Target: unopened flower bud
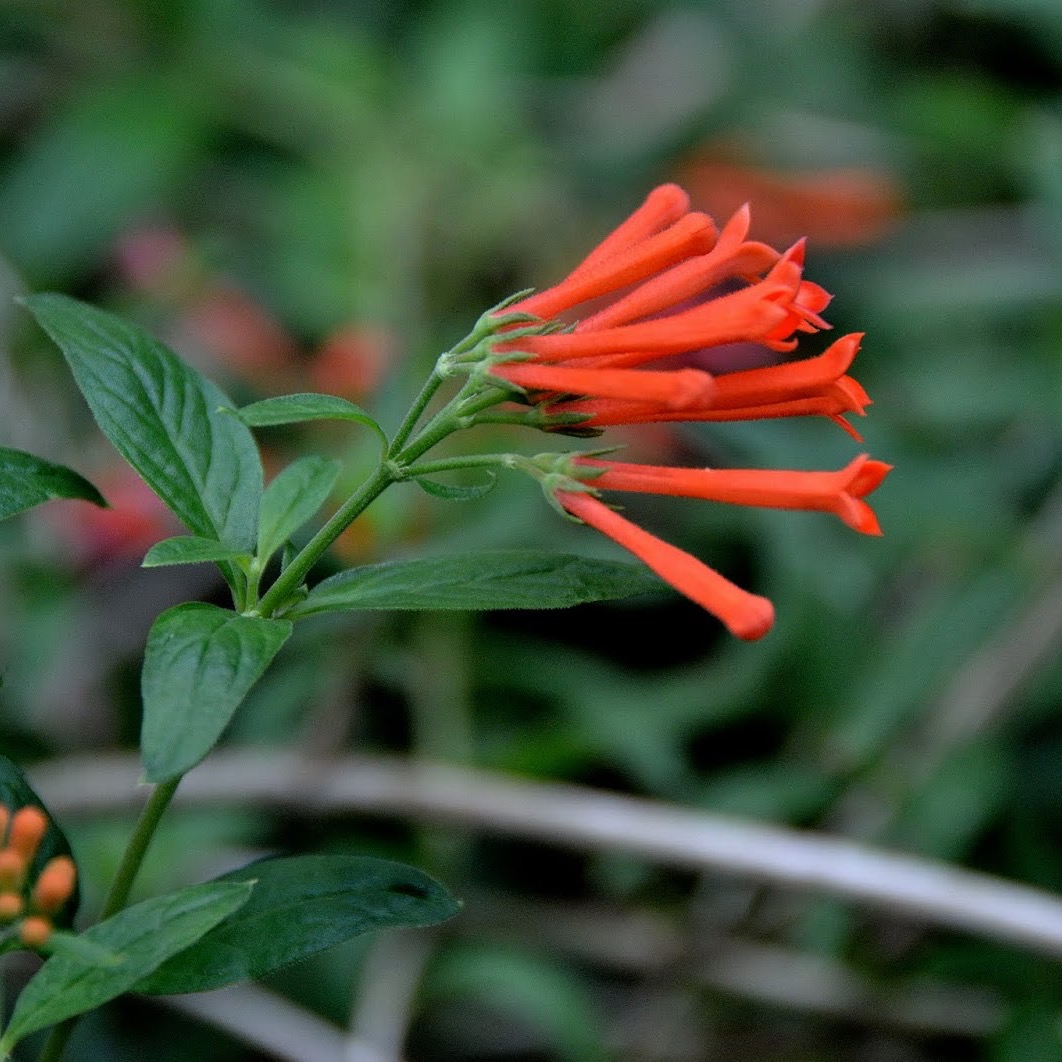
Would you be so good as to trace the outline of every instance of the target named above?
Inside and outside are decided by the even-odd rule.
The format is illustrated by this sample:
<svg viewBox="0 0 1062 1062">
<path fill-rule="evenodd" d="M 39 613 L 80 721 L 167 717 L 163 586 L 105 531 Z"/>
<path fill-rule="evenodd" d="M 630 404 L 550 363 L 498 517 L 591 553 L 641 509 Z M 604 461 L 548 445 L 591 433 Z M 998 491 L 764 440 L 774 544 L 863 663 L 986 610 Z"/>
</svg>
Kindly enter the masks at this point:
<svg viewBox="0 0 1062 1062">
<path fill-rule="evenodd" d="M 32 949 L 38 949 L 45 945 L 50 938 L 53 928 L 49 920 L 38 916 L 32 916 L 24 919 L 19 930 L 19 940 L 26 947 Z"/>
<path fill-rule="evenodd" d="M 27 867 L 27 860 L 16 851 L 10 848 L 0 849 L 0 889 L 17 889 L 21 887 Z"/>
<path fill-rule="evenodd" d="M 48 862 L 39 876 L 32 892 L 33 905 L 36 910 L 49 915 L 55 914 L 70 897 L 74 890 L 76 879 L 76 867 L 70 856 L 62 855 L 53 858 Z"/>
<path fill-rule="evenodd" d="M 40 808 L 30 805 L 20 809 L 12 816 L 8 846 L 20 854 L 28 865 L 48 829 L 48 818 Z"/>
<path fill-rule="evenodd" d="M 24 906 L 22 897 L 14 893 L 0 893 L 0 922 L 7 922 L 13 920 L 22 914 Z"/>
</svg>

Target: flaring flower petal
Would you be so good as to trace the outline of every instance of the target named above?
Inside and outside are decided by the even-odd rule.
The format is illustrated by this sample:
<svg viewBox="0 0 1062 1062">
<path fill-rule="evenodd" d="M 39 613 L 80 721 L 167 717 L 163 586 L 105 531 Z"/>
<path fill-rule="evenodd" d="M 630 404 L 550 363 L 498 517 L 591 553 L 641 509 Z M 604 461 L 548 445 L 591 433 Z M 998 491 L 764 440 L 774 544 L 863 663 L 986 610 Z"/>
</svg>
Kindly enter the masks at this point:
<svg viewBox="0 0 1062 1062">
<path fill-rule="evenodd" d="M 614 490 L 691 497 L 726 503 L 763 507 L 832 512 L 854 529 L 866 534 L 881 535 L 881 530 L 873 511 L 862 499 L 879 486 L 892 467 L 862 453 L 843 469 L 834 472 L 724 469 L 697 469 L 651 466 L 580 457 L 575 464 L 595 471 L 591 484 L 595 490 Z"/>
</svg>

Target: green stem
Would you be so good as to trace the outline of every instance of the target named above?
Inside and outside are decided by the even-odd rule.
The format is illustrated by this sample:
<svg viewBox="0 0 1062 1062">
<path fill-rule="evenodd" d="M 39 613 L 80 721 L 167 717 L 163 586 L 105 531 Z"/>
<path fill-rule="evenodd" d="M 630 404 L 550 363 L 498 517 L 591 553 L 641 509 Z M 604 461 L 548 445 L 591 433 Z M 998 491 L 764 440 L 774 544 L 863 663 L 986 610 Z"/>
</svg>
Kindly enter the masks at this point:
<svg viewBox="0 0 1062 1062">
<path fill-rule="evenodd" d="M 514 425 L 536 427 L 545 427 L 545 422 L 540 423 L 532 412 L 513 411 L 476 416 L 476 425 L 486 424 L 505 425 Z"/>
<path fill-rule="evenodd" d="M 169 805 L 181 780 L 179 777 L 157 785 L 145 805 L 123 855 L 117 871 L 105 898 L 99 921 L 104 921 L 124 908 L 135 880 L 162 816 Z M 42 1050 L 39 1062 L 57 1062 L 61 1059 L 78 1019 L 74 1017 L 53 1028 Z"/>
<path fill-rule="evenodd" d="M 516 459 L 517 455 L 505 453 L 499 454 L 473 455 L 440 459 L 435 461 L 416 463 L 405 467 L 404 474 L 407 478 L 466 468 L 505 466 L 511 466 Z"/>
<path fill-rule="evenodd" d="M 180 782 L 181 775 L 174 779 L 158 784 L 152 792 L 142 811 L 133 834 L 128 843 L 115 877 L 105 898 L 99 921 L 106 920 L 124 907 L 143 860 L 163 814 L 169 805 Z"/>
<path fill-rule="evenodd" d="M 510 395 L 500 390 L 493 390 L 484 395 L 479 394 L 478 386 L 471 379 L 456 397 L 429 422 L 422 433 L 394 458 L 401 466 L 407 466 L 454 432 L 471 426 L 471 419 L 482 410 L 507 400 Z"/>
<path fill-rule="evenodd" d="M 342 532 L 385 489 L 400 478 L 393 465 L 386 461 L 380 465 L 369 479 L 352 495 L 294 558 L 260 599 L 255 609 L 256 614 L 268 617 L 287 601 L 290 596 L 301 584 L 315 563 Z"/>
<path fill-rule="evenodd" d="M 259 599 L 261 578 L 268 558 L 262 558 L 256 554 L 251 561 L 247 573 L 247 587 L 244 606 L 237 611 L 244 611 L 256 607 Z"/>
<path fill-rule="evenodd" d="M 445 379 L 435 369 L 432 373 L 421 390 L 392 440 L 386 455 L 390 457 L 397 453 L 405 443 L 432 398 Z"/>
</svg>

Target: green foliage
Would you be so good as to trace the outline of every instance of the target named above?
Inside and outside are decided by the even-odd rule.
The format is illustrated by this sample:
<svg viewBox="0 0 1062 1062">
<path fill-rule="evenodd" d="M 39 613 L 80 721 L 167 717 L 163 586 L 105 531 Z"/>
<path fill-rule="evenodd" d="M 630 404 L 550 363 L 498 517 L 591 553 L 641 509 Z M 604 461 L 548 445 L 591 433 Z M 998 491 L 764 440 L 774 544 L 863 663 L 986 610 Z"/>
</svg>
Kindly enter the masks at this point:
<svg viewBox="0 0 1062 1062">
<path fill-rule="evenodd" d="M 332 491 L 342 467 L 338 461 L 312 456 L 302 458 L 288 466 L 271 482 L 263 495 L 258 534 L 258 556 L 263 562 L 270 557 L 320 509 Z"/>
<path fill-rule="evenodd" d="M 137 986 L 137 991 L 158 994 L 206 991 L 264 976 L 279 968 L 367 932 L 387 928 L 428 926 L 452 917 L 460 907 L 444 888 L 423 872 L 394 862 L 358 856 L 311 855 L 261 860 L 217 879 L 222 882 L 255 882 L 251 899 L 186 950 L 172 957 Z"/>
<path fill-rule="evenodd" d="M 114 957 L 114 961 L 94 963 L 81 955 L 57 954 L 50 958 L 22 991 L 0 1043 L 0 1051 L 9 1051 L 17 1042 L 29 1034 L 99 1006 L 129 990 L 171 956 L 188 947 L 247 901 L 253 890 L 253 881 L 200 884 L 147 900 L 117 914 L 86 931 L 82 937 L 88 945 Z"/>
<path fill-rule="evenodd" d="M 322 581 L 287 614 L 293 619 L 324 612 L 369 609 L 551 609 L 657 591 L 660 582 L 637 566 L 532 550 L 500 550 L 455 556 L 393 562 L 348 570 Z"/>
<path fill-rule="evenodd" d="M 160 542 L 151 547 L 145 555 L 141 565 L 146 568 L 217 561 L 250 561 L 250 554 L 237 552 L 215 540 L 194 536 L 177 536 Z"/>
<path fill-rule="evenodd" d="M 239 553 L 253 551 L 262 486 L 261 466 L 251 434 L 237 419 L 218 411 L 231 403 L 220 390 L 148 334 L 123 319 L 62 295 L 33 295 L 22 300 L 63 353 L 99 427 L 129 463 L 195 535 L 215 539 Z"/>
<path fill-rule="evenodd" d="M 90 265 L 133 216 L 175 190 L 197 164 L 205 133 L 205 114 L 200 96 L 182 90 L 178 80 L 156 75 L 132 75 L 89 87 L 38 128 L 13 167 L 7 167 L 0 183 L 0 230 L 5 250 L 38 283 L 67 281 Z"/>
<path fill-rule="evenodd" d="M 493 490 L 497 482 L 497 475 L 488 469 L 486 482 L 476 485 L 463 485 L 442 483 L 422 476 L 416 478 L 415 482 L 428 494 L 445 500 L 458 501 L 472 501 L 477 500 L 485 496 Z"/>
<path fill-rule="evenodd" d="M 1062 446 L 1058 393 L 1062 324 L 1062 24 L 1058 0 L 969 0 L 960 4 L 620 3 L 520 0 L 501 17 L 487 0 L 298 5 L 222 0 L 111 0 L 101 5 L 0 4 L 0 251 L 13 270 L 0 276 L 0 422 L 13 446 L 65 457 L 103 487 L 117 514 L 71 504 L 0 525 L 0 750 L 22 761 L 129 752 L 140 706 L 134 678 L 151 615 L 183 597 L 220 601 L 208 566 L 137 573 L 121 557 L 71 551 L 98 515 L 135 525 L 40 342 L 5 315 L 6 292 L 47 283 L 134 317 L 218 382 L 263 430 L 271 471 L 311 453 L 342 460 L 335 498 L 356 492 L 416 380 L 477 314 L 515 288 L 550 284 L 658 180 L 678 179 L 717 221 L 751 197 L 752 238 L 780 246 L 807 234 L 807 277 L 831 290 L 833 332 L 867 331 L 854 373 L 873 397 L 865 447 L 897 468 L 873 500 L 886 536 L 869 542 L 820 515 L 738 512 L 681 500 L 624 498 L 630 515 L 776 602 L 779 624 L 763 644 L 729 644 L 711 621 L 672 596 L 565 612 L 388 613 L 383 600 L 467 608 L 478 554 L 528 549 L 612 556 L 586 529 L 562 522 L 510 476 L 472 504 L 449 507 L 401 486 L 383 495 L 320 571 L 370 564 L 317 585 L 319 604 L 336 588 L 366 610 L 303 625 L 237 714 L 230 741 L 246 755 L 380 753 L 629 791 L 655 800 L 796 825 L 977 868 L 1061 893 L 1062 669 L 1057 662 Z M 1025 1059 L 1057 1055 L 1062 996 L 1052 961 L 905 917 L 764 884 L 672 871 L 653 863 L 424 825 L 414 816 L 320 818 L 314 777 L 283 806 L 242 800 L 239 835 L 218 829 L 231 811 L 202 807 L 153 853 L 147 879 L 193 880 L 232 847 L 331 842 L 425 864 L 469 900 L 466 915 L 433 937 L 425 976 L 397 937 L 339 946 L 272 975 L 269 987 L 342 1024 L 370 1004 L 379 969 L 408 977 L 407 1052 L 418 1057 L 689 1056 L 706 1047 L 723 1058 Z M 855 449 L 827 423 L 801 421 L 694 427 L 629 441 L 692 466 L 839 468 Z M 223 536 L 225 487 L 187 528 L 203 545 L 161 543 L 149 557 L 216 557 L 237 589 L 265 516 L 246 498 L 238 543 Z M 83 1027 L 85 1058 L 237 1053 L 184 1018 L 177 1048 L 172 1024 L 141 1023 L 135 1047 L 106 1020 Z M 343 397 L 271 398 L 285 386 L 331 389 L 316 360 L 330 335 L 368 328 L 385 334 L 378 381 L 354 374 Z M 70 829 L 89 893 L 99 890 L 129 827 L 86 798 Z M 852 241 L 864 209 L 852 172 L 891 187 L 897 220 Z M 145 442 L 195 512 L 209 432 L 191 431 L 197 471 Z M 148 232 L 179 247 L 153 269 L 130 270 L 127 250 Z M 255 349 L 255 311 L 290 341 L 283 356 Z M 510 450 L 522 440 L 493 426 L 475 441 Z M 211 332 L 234 293 L 252 311 Z M 423 551 L 465 561 L 450 583 Z M 448 474 L 435 493 L 481 491 Z M 213 393 L 200 403 L 206 415 L 232 402 Z M 369 769 L 351 791 L 376 794 Z"/>
<path fill-rule="evenodd" d="M 431 996 L 449 1006 L 466 1006 L 469 999 L 476 999 L 496 1009 L 510 1025 L 534 1030 L 545 1054 L 571 1062 L 597 1062 L 606 1057 L 602 1049 L 600 1021 L 595 1005 L 584 986 L 563 966 L 544 959 L 501 948 L 483 947 L 456 949 L 433 970 L 428 990 Z"/>
<path fill-rule="evenodd" d="M 259 679 L 291 633 L 290 622 L 241 615 L 208 604 L 195 602 L 176 606 L 159 615 L 148 638 L 142 675 L 143 717 L 141 749 L 147 779 L 157 783 L 178 777 L 199 762 L 213 747 L 251 687 Z"/>
<path fill-rule="evenodd" d="M 75 499 L 87 501 L 101 507 L 106 507 L 106 501 L 95 487 L 73 470 L 44 460 L 22 451 L 0 447 L 0 521 L 52 499 Z"/>
<path fill-rule="evenodd" d="M 241 421 L 251 427 L 277 426 L 324 420 L 350 421 L 371 428 L 386 449 L 388 439 L 380 425 L 368 414 L 358 406 L 344 399 L 331 395 L 307 393 L 299 393 L 263 400 L 241 408 L 235 413 Z"/>
</svg>

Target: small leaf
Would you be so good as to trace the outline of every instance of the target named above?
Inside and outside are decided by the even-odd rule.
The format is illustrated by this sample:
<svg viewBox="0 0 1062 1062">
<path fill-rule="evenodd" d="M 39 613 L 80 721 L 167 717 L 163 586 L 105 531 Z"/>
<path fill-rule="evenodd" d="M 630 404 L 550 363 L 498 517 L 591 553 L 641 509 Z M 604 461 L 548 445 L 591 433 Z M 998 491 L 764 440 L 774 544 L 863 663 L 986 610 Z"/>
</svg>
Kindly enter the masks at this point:
<svg viewBox="0 0 1062 1062">
<path fill-rule="evenodd" d="M 337 396 L 314 393 L 299 393 L 267 399 L 245 406 L 235 412 L 238 418 L 245 424 L 251 427 L 275 426 L 319 420 L 344 420 L 360 423 L 375 432 L 386 448 L 388 441 L 387 436 L 378 422 L 357 405 Z"/>
<path fill-rule="evenodd" d="M 301 527 L 317 512 L 327 499 L 337 479 L 342 466 L 338 461 L 315 456 L 309 456 L 298 460 L 280 472 L 267 488 L 262 500 L 258 536 L 258 556 L 264 561 L 270 557 Z"/>
<path fill-rule="evenodd" d="M 194 536 L 177 536 L 157 543 L 149 549 L 142 562 L 142 568 L 228 560 L 249 559 L 249 554 L 237 552 L 215 540 Z"/>
<path fill-rule="evenodd" d="M 454 915 L 460 907 L 444 887 L 422 872 L 398 863 L 368 857 L 341 855 L 309 855 L 261 860 L 217 880 L 225 882 L 257 880 L 251 899 L 188 949 L 170 959 L 136 987 L 137 991 L 155 994 L 207 991 L 263 975 L 336 944 L 375 929 L 432 925 Z"/>
<path fill-rule="evenodd" d="M 129 990 L 171 956 L 189 946 L 246 902 L 253 889 L 252 881 L 216 882 L 194 886 L 138 903 L 91 928 L 81 935 L 88 946 L 115 956 L 118 960 L 99 965 L 65 951 L 50 958 L 22 991 L 0 1045 L 0 1052 L 9 1051 L 24 1036 L 99 1006 Z"/>
<path fill-rule="evenodd" d="M 42 293 L 22 300 L 63 353 L 99 427 L 116 448 L 194 535 L 218 540 L 235 551 L 250 553 L 254 547 L 262 482 L 261 466 L 254 440 L 240 420 L 217 411 L 229 401 L 219 389 L 140 328 L 120 318 L 63 295 Z"/>
<path fill-rule="evenodd" d="M 74 499 L 88 501 L 100 507 L 107 507 L 107 502 L 93 485 L 71 469 L 44 460 L 22 451 L 0 447 L 0 521 L 52 499 Z"/>
<path fill-rule="evenodd" d="M 487 470 L 488 479 L 486 483 L 473 485 L 455 485 L 442 483 L 422 477 L 416 479 L 417 484 L 428 494 L 447 500 L 459 501 L 476 500 L 488 494 L 496 486 L 497 476 L 493 471 Z"/>
<path fill-rule="evenodd" d="M 142 674 L 143 720 L 141 742 L 146 778 L 154 783 L 172 779 L 193 767 L 213 748 L 241 702 L 292 632 L 290 622 L 245 616 L 205 603 L 183 603 L 164 612 L 157 618 L 148 637 Z"/>
<path fill-rule="evenodd" d="M 29 784 L 20 768 L 12 761 L 0 754 L 0 803 L 13 812 L 25 806 L 34 806 L 43 810 L 48 819 L 48 828 L 30 866 L 29 877 L 34 880 L 48 861 L 58 855 L 72 856 L 70 845 L 62 830 Z M 53 920 L 56 925 L 67 926 L 71 924 L 79 903 L 79 887 L 75 887 L 74 893 Z"/>
<path fill-rule="evenodd" d="M 288 615 L 300 617 L 322 612 L 361 609 L 548 609 L 659 591 L 662 583 L 643 567 L 533 550 L 501 550 L 455 556 L 393 562 L 347 570 L 320 582 Z"/>
</svg>

